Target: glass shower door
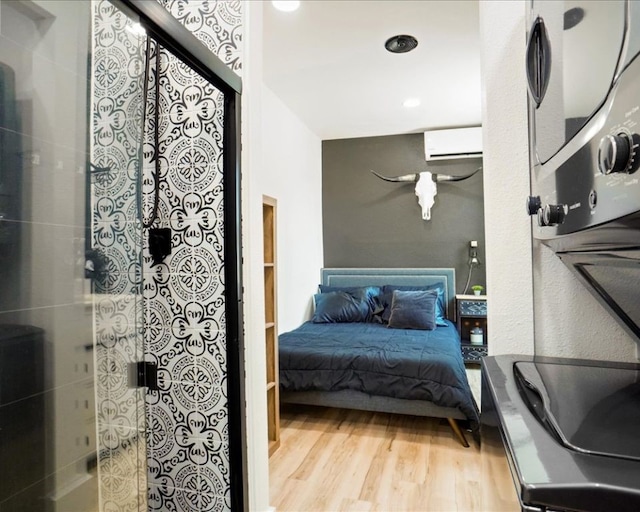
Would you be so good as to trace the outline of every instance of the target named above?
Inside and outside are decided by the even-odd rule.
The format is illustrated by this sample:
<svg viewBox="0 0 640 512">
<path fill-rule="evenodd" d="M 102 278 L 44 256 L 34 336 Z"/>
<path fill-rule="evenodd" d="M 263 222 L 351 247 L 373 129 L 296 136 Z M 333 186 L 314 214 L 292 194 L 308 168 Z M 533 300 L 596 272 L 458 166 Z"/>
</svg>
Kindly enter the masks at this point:
<svg viewBox="0 0 640 512">
<path fill-rule="evenodd" d="M 136 33 L 134 24 L 105 3 L 43 0 L 21 1 L 0 0 L 0 511 L 23 512 L 133 511 L 147 510 L 145 424 L 143 391 L 129 375 L 132 365 L 143 358 L 141 262 L 142 241 L 138 201 L 142 119 L 144 34 Z"/>
<path fill-rule="evenodd" d="M 144 353 L 135 353 L 142 345 L 123 341 L 107 328 L 107 358 L 108 393 L 116 393 L 116 401 L 105 395 L 108 417 L 114 419 L 117 406 L 120 422 L 107 421 L 110 444 L 100 465 L 102 501 L 122 511 L 135 494 L 128 477 L 136 468 L 139 485 L 138 503 L 142 508 L 145 476 L 149 510 L 206 511 L 246 510 L 246 495 L 242 382 L 242 325 L 239 218 L 238 111 L 240 80 L 181 24 L 199 21 L 217 31 L 214 10 L 226 22 L 239 18 L 236 3 L 204 3 L 190 12 L 182 2 L 96 2 L 95 58 L 105 55 L 105 66 L 97 66 L 100 80 L 114 89 L 95 102 L 99 119 L 106 111 L 111 124 L 96 122 L 95 148 L 104 150 L 95 167 L 115 181 L 123 177 L 113 169 L 128 169 L 127 177 L 142 184 L 142 190 L 109 186 L 95 204 L 98 217 L 107 211 L 114 219 L 115 230 L 93 230 L 113 254 L 105 290 L 109 295 L 120 281 L 126 297 L 133 299 L 131 309 L 138 313 L 144 308 Z M 128 390 L 124 402 L 118 395 L 120 387 L 116 380 L 126 362 L 131 365 L 144 358 L 157 372 L 157 387 L 146 394 L 147 446 L 135 431 L 133 417 L 138 410 L 138 425 L 144 424 L 140 390 Z M 142 225 L 144 254 L 123 258 L 121 249 L 131 246 Z M 141 17 L 149 35 L 112 8 L 112 4 Z M 126 439 L 136 439 L 139 455 L 134 468 L 135 453 Z M 109 317 L 116 307 L 107 300 L 107 327 L 114 325 Z M 135 261 L 124 280 L 125 269 L 118 262 Z M 143 147 L 133 145 L 141 140 L 129 135 L 143 133 Z M 141 83 L 142 97 L 139 103 L 136 85 Z M 115 159 L 125 154 L 130 164 Z M 125 236 L 122 219 L 132 236 Z M 143 285 L 128 293 L 128 286 Z M 121 239 L 121 246 L 108 244 Z"/>
<path fill-rule="evenodd" d="M 192 21 L 181 2 L 170 3 L 93 0 L 0 0 L 0 512 L 70 512 L 168 510 L 246 510 L 245 449 L 239 185 L 239 78 L 175 20 Z M 144 246 L 143 223 L 172 230 L 171 258 L 157 263 Z M 238 28 L 239 3 L 202 3 L 202 15 L 213 19 L 214 9 L 224 22 Z M 138 365 L 144 360 L 158 365 L 158 391 L 147 392 Z M 158 50 L 137 23 L 115 6 L 139 14 L 150 32 L 172 50 Z M 151 223 L 151 211 L 154 197 L 159 199 L 159 218 Z M 147 67 L 147 55 L 162 57 Z"/>
<path fill-rule="evenodd" d="M 87 181 L 91 231 L 88 237 L 87 261 L 93 284 L 95 346 L 98 473 L 100 501 L 100 511 L 147 511 L 147 461 L 145 407 L 145 388 L 138 386 L 138 364 L 144 360 L 143 336 L 142 253 L 143 248 L 141 186 L 142 182 L 144 126 L 147 112 L 146 63 L 147 37 L 140 25 L 106 1 L 92 2 L 92 22 L 90 83 L 91 129 L 89 140 L 91 162 Z"/>
</svg>

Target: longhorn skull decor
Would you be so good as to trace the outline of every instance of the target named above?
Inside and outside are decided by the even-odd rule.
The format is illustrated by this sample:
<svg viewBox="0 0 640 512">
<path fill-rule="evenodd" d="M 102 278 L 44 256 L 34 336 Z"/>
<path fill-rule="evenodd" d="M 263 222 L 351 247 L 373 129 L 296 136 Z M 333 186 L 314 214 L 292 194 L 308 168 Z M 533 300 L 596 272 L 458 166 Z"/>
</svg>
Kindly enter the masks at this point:
<svg viewBox="0 0 640 512">
<path fill-rule="evenodd" d="M 391 182 L 415 183 L 415 192 L 422 210 L 422 218 L 425 220 L 430 220 L 431 214 L 431 207 L 433 206 L 437 192 L 437 188 L 436 184 L 442 182 L 461 181 L 467 179 L 479 172 L 482 168 L 482 166 L 471 173 L 463 176 L 456 176 L 426 172 L 415 173 L 394 177 L 385 177 L 372 170 L 372 173 L 383 180 Z"/>
</svg>

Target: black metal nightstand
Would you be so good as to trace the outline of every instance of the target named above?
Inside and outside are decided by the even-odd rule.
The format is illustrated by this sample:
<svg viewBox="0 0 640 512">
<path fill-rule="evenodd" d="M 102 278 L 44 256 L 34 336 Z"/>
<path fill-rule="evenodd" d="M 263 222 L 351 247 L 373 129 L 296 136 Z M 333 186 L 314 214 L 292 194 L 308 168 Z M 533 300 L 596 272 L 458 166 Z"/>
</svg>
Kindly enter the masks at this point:
<svg viewBox="0 0 640 512">
<path fill-rule="evenodd" d="M 465 363 L 479 363 L 482 357 L 487 356 L 487 297 L 483 295 L 478 296 L 474 295 L 456 295 L 456 311 L 457 327 L 461 340 L 461 350 Z M 471 330 L 479 327 L 482 331 L 481 343 L 472 342 L 472 335 Z"/>
</svg>

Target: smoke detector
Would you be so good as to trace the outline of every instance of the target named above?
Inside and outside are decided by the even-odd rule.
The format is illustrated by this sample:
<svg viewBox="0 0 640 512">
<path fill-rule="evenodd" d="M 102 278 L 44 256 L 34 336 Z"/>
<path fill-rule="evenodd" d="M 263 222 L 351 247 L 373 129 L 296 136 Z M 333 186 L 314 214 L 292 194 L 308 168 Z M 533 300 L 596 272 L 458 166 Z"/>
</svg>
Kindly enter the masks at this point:
<svg viewBox="0 0 640 512">
<path fill-rule="evenodd" d="M 397 35 L 388 39 L 385 43 L 385 47 L 389 52 L 394 53 L 406 53 L 416 48 L 418 44 L 417 38 L 409 35 Z"/>
</svg>

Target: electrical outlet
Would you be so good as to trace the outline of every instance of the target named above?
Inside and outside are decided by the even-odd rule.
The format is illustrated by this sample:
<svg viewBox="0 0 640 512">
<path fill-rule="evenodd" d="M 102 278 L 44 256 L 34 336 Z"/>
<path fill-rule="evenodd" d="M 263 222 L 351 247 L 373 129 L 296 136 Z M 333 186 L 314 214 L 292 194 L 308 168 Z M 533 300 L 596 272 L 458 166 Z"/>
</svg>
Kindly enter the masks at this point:
<svg viewBox="0 0 640 512">
<path fill-rule="evenodd" d="M 478 258 L 478 243 L 476 240 L 472 240 L 471 242 L 470 240 L 469 257 L 470 258 L 469 263 L 471 265 L 480 265 L 480 262 Z"/>
</svg>

